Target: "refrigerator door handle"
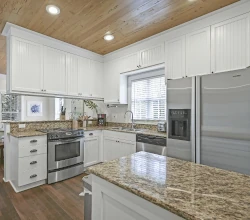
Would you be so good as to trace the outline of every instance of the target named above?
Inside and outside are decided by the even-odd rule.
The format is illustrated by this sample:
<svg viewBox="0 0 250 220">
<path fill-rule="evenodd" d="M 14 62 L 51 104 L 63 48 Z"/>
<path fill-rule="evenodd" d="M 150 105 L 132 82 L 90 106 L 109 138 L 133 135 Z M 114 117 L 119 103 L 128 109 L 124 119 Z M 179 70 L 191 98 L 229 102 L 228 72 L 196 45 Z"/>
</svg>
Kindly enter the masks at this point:
<svg viewBox="0 0 250 220">
<path fill-rule="evenodd" d="M 201 78 L 202 77 L 198 76 L 196 78 L 196 119 L 195 117 L 196 123 L 196 153 L 195 157 L 197 165 L 198 164 L 200 164 L 200 157 L 201 153 L 200 149 L 201 143 L 201 133 L 200 135 L 201 127 L 201 107 L 200 109 L 201 103 Z"/>
<path fill-rule="evenodd" d="M 191 111 L 191 144 L 191 156 L 192 162 L 196 162 L 196 129 L 196 96 L 196 77 L 192 77 L 192 91 Z"/>
</svg>

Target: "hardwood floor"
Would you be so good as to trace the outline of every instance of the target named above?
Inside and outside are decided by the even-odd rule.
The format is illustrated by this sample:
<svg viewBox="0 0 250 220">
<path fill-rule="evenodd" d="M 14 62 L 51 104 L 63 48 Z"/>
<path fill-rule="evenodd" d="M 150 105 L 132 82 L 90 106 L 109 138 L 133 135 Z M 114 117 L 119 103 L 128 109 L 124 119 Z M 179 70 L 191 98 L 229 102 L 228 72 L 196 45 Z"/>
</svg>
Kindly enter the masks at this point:
<svg viewBox="0 0 250 220">
<path fill-rule="evenodd" d="M 19 193 L 15 193 L 10 184 L 3 181 L 3 168 L 1 165 L 0 170 L 0 219 L 8 220 L 9 219 L 13 220 L 18 219 L 32 220 L 43 219 L 84 219 L 84 197 L 80 197 L 79 194 L 83 190 L 82 183 L 82 178 L 84 174 L 61 182 L 50 185 L 44 185 L 25 191 Z"/>
</svg>

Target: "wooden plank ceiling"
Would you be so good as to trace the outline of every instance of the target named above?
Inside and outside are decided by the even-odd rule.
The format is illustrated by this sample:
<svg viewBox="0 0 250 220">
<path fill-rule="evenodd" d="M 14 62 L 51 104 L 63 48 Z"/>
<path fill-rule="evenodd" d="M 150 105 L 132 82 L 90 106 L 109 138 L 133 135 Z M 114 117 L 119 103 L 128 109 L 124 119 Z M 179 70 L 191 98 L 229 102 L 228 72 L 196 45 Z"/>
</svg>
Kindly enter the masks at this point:
<svg viewBox="0 0 250 220">
<path fill-rule="evenodd" d="M 95 52 L 103 55 L 156 34 L 173 27 L 228 5 L 240 0 L 0 0 L 0 32 L 7 21 L 12 23 L 66 42 Z M 5 37 L 0 36 L 0 73 L 6 73 L 6 58 L 5 51 L 6 46 Z M 59 7 L 62 12 L 58 15 L 54 16 L 47 13 L 45 7 L 49 4 L 53 4 Z M 116 38 L 110 42 L 103 41 L 103 37 L 109 30 Z"/>
</svg>

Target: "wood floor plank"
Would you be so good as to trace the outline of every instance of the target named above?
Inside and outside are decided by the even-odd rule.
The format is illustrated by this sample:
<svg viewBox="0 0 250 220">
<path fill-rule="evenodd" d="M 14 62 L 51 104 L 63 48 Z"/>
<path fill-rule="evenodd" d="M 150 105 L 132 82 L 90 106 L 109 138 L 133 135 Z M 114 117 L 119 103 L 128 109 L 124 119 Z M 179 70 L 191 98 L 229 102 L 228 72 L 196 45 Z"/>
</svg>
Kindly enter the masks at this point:
<svg viewBox="0 0 250 220">
<path fill-rule="evenodd" d="M 71 220 L 75 219 L 84 220 L 84 197 L 80 197 L 79 194 L 83 189 L 82 180 L 83 174 L 78 176 L 64 181 L 49 185 L 44 185 L 28 190 L 16 194 L 10 184 L 0 181 L 0 219 L 9 220 L 54 220 L 65 220 Z M 0 180 L 3 176 L 3 168 L 4 167 L 0 166 Z"/>
</svg>

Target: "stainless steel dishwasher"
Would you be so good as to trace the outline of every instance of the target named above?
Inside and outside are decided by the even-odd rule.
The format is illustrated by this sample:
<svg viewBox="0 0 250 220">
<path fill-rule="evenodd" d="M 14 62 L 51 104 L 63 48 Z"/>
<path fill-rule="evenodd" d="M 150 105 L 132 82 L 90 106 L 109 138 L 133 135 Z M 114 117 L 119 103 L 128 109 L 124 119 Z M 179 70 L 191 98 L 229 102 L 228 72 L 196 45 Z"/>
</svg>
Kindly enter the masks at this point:
<svg viewBox="0 0 250 220">
<path fill-rule="evenodd" d="M 136 152 L 143 151 L 160 155 L 164 155 L 165 156 L 167 155 L 166 150 L 166 137 L 156 136 L 152 135 L 138 134 L 136 136 Z"/>
</svg>

